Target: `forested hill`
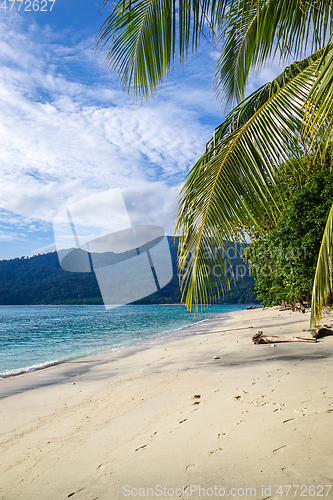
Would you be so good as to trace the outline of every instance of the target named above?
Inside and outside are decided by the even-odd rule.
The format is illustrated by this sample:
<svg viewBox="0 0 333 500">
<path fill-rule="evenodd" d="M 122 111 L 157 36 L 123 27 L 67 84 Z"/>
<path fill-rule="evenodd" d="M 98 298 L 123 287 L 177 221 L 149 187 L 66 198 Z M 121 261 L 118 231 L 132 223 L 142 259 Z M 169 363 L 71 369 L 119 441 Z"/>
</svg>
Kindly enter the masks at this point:
<svg viewBox="0 0 333 500">
<path fill-rule="evenodd" d="M 96 278 L 94 273 L 66 272 L 60 266 L 57 253 L 55 252 L 29 258 L 25 257 L 0 261 L 0 305 L 49 304 L 103 304 Z M 176 270 L 176 260 L 178 241 L 174 242 L 173 237 L 168 237 L 174 269 L 174 275 L 169 284 L 159 291 L 137 302 L 137 304 L 166 304 L 179 303 L 181 298 Z M 238 280 L 236 286 L 232 285 L 232 290 L 226 294 L 221 303 L 242 303 L 247 304 L 255 302 L 255 296 L 253 291 L 254 281 L 252 277 L 247 276 Z"/>
</svg>

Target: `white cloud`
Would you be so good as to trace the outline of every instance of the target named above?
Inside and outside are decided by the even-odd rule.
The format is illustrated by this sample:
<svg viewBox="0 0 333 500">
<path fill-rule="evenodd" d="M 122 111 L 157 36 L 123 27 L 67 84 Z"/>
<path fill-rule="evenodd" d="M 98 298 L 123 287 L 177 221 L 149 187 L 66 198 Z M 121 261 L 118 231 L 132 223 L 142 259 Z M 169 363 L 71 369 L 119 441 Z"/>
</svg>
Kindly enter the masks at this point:
<svg viewBox="0 0 333 500">
<path fill-rule="evenodd" d="M 36 26 L 32 35 L 19 23 L 12 20 L 10 26 L 4 22 L 0 25 L 0 131 L 2 142 L 0 157 L 1 172 L 0 195 L 2 208 L 29 218 L 50 221 L 63 206 L 95 193 L 120 186 L 136 206 L 135 219 L 145 218 L 168 226 L 169 232 L 173 223 L 176 201 L 176 187 L 188 170 L 202 153 L 212 129 L 200 123 L 200 113 L 206 112 L 213 113 L 215 108 L 213 97 L 209 91 L 185 84 L 168 83 L 160 97 L 142 105 L 131 102 L 110 76 L 101 71 L 102 64 L 95 54 L 95 63 L 92 62 L 91 40 L 69 47 L 53 40 L 49 29 L 44 44 L 36 42 Z M 66 64 L 95 64 L 93 68 L 97 75 L 90 85 L 66 76 Z"/>
<path fill-rule="evenodd" d="M 19 236 L 16 232 L 10 231 L 4 231 L 0 230 L 0 241 L 5 242 L 12 242 L 10 241 L 18 240 L 20 235 Z"/>
<path fill-rule="evenodd" d="M 0 213 L 0 221 L 8 225 L 0 234 L 0 240 L 12 241 L 24 238 L 22 231 L 32 232 L 36 229 L 26 225 L 37 220 L 38 232 L 49 229 L 54 216 L 65 206 L 96 193 L 118 187 L 122 189 L 132 224 L 161 224 L 172 235 L 174 225 L 178 186 L 188 170 L 201 155 L 214 129 L 223 119 L 223 113 L 215 101 L 211 86 L 211 77 L 219 52 L 204 43 L 201 51 L 184 65 L 184 72 L 173 70 L 155 98 L 141 104 L 135 103 L 133 98 L 122 92 L 116 79 L 103 65 L 103 58 L 93 51 L 94 40 L 77 35 L 75 44 L 49 27 L 42 29 L 25 21 L 23 17 L 13 15 L 5 17 L 0 24 L 0 173 L 1 177 L 0 190 L 1 207 L 7 211 Z M 276 58 L 270 67 L 252 74 L 247 91 L 251 92 L 280 73 L 282 66 Z"/>
</svg>

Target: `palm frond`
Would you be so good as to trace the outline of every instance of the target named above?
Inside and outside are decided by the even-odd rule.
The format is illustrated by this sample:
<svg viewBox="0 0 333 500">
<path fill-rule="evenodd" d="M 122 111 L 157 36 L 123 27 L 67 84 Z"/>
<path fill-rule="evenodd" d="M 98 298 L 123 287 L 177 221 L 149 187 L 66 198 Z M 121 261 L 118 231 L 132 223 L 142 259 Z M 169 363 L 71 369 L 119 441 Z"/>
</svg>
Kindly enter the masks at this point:
<svg viewBox="0 0 333 500">
<path fill-rule="evenodd" d="M 180 237 L 179 266 L 182 273 L 181 286 L 186 305 L 190 308 L 213 299 L 217 284 L 223 292 L 229 288 L 227 245 L 237 241 L 246 246 L 247 236 L 254 240 L 265 230 L 265 225 L 274 226 L 278 212 L 274 176 L 277 165 L 288 158 L 288 152 L 297 140 L 304 113 L 304 104 L 313 83 L 315 73 L 323 51 L 321 50 L 311 56 L 290 66 L 277 78 L 254 93 L 235 109 L 216 130 L 214 136 L 209 142 L 205 153 L 194 166 L 188 175 L 182 188 L 178 208 L 178 220 L 176 230 Z M 214 275 L 213 268 L 219 268 L 219 276 Z M 216 253 L 216 247 L 221 247 L 221 252 Z M 211 272 L 207 276 L 207 267 Z"/>
<path fill-rule="evenodd" d="M 331 41 L 326 46 L 323 52 L 322 57 L 317 69 L 315 82 L 312 88 L 306 103 L 306 112 L 303 133 L 312 138 L 312 144 L 319 143 L 321 150 L 325 152 L 325 146 L 331 138 L 333 121 L 333 45 Z"/>
<path fill-rule="evenodd" d="M 257 10 L 257 5 L 251 5 L 251 11 L 245 16 L 236 9 L 231 9 L 228 16 L 227 27 L 224 34 L 223 47 L 222 52 L 216 65 L 214 73 L 215 89 L 217 98 L 227 104 L 236 101 L 238 102 L 244 99 L 244 93 L 250 67 L 246 62 L 247 54 L 252 53 L 254 49 L 249 46 L 256 43 L 256 33 L 258 21 Z"/>
<path fill-rule="evenodd" d="M 305 47 L 310 48 L 314 51 L 325 45 L 327 36 L 332 26 L 332 6 L 330 0 L 319 0 L 315 2 L 305 2 L 301 0 L 240 0 L 232 2 L 224 31 L 224 38 L 222 52 L 216 67 L 214 77 L 217 96 L 225 103 L 243 99 L 245 89 L 251 69 L 259 69 L 271 58 L 279 52 L 282 61 L 292 56 L 294 60 L 302 56 Z"/>
<path fill-rule="evenodd" d="M 332 276 L 333 270 L 333 204 L 332 206 L 327 221 L 323 236 L 318 258 L 313 288 L 312 297 L 311 312 L 310 327 L 311 327 L 319 323 L 321 316 L 321 310 L 328 297 L 333 290 Z"/>
<path fill-rule="evenodd" d="M 190 47 L 196 50 L 202 34 L 207 24 L 213 29 L 212 20 L 222 19 L 229 0 L 163 0 L 117 0 L 113 5 L 110 14 L 99 31 L 96 45 L 102 48 L 108 46 L 106 61 L 117 73 L 124 89 L 129 89 L 133 85 L 136 94 L 146 97 L 155 91 L 166 77 L 178 53 L 181 62 L 187 57 Z M 110 2 L 106 0 L 104 7 Z"/>
</svg>

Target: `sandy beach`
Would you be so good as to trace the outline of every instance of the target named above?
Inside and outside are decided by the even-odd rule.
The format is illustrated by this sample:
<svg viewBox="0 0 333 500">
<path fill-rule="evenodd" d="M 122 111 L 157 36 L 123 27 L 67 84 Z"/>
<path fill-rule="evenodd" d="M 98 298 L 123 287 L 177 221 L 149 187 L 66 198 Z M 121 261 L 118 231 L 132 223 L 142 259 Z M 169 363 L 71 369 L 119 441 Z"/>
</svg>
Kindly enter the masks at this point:
<svg viewBox="0 0 333 500">
<path fill-rule="evenodd" d="M 332 497 L 333 393 L 333 337 L 327 337 L 316 343 L 283 343 L 274 345 L 254 345 L 250 337 L 260 329 L 266 335 L 296 335 L 309 336 L 309 314 L 272 309 L 239 311 L 205 333 L 151 348 L 109 363 L 95 364 L 90 369 L 56 384 L 29 390 L 0 400 L 1 426 L 1 458 L 0 497 L 7 500 L 57 500 L 69 498 L 76 500 L 116 500 L 126 498 L 269 498 L 312 496 Z M 41 372 L 0 380 L 0 390 L 4 393 L 23 383 L 32 385 Z M 325 315 L 324 322 L 333 324 L 333 317 Z M 51 377 L 53 367 L 43 371 Z"/>
</svg>

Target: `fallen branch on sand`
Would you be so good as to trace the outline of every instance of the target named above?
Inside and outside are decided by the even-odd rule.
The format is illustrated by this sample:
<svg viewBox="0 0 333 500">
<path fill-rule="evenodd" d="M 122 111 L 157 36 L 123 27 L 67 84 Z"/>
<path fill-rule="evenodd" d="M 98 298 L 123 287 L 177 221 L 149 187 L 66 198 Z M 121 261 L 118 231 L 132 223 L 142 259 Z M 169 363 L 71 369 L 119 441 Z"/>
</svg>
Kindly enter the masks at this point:
<svg viewBox="0 0 333 500">
<path fill-rule="evenodd" d="M 287 305 L 284 300 L 282 300 L 281 307 L 279 310 L 280 311 L 285 311 L 292 310 L 293 312 L 298 311 L 304 313 L 306 312 L 306 308 L 303 303 L 302 300 L 299 300 L 299 304 L 294 303 L 290 305 Z"/>
<path fill-rule="evenodd" d="M 292 305 L 293 306 L 286 306 L 279 309 L 280 313 L 282 311 L 290 311 L 290 310 L 294 312 L 298 311 L 299 312 L 305 313 L 306 311 L 306 307 L 305 309 L 304 305 L 300 305 L 296 306 Z"/>
<path fill-rule="evenodd" d="M 252 341 L 256 344 L 272 344 L 284 342 L 305 342 L 316 343 L 318 339 L 314 338 L 294 337 L 270 336 L 263 335 L 262 331 L 258 331 L 257 334 L 253 335 L 252 337 Z"/>
<path fill-rule="evenodd" d="M 333 335 L 333 331 L 332 328 L 328 327 L 327 325 L 323 325 L 323 326 L 318 328 L 318 329 L 312 331 L 311 333 L 314 338 L 322 338 L 331 335 Z"/>
</svg>

